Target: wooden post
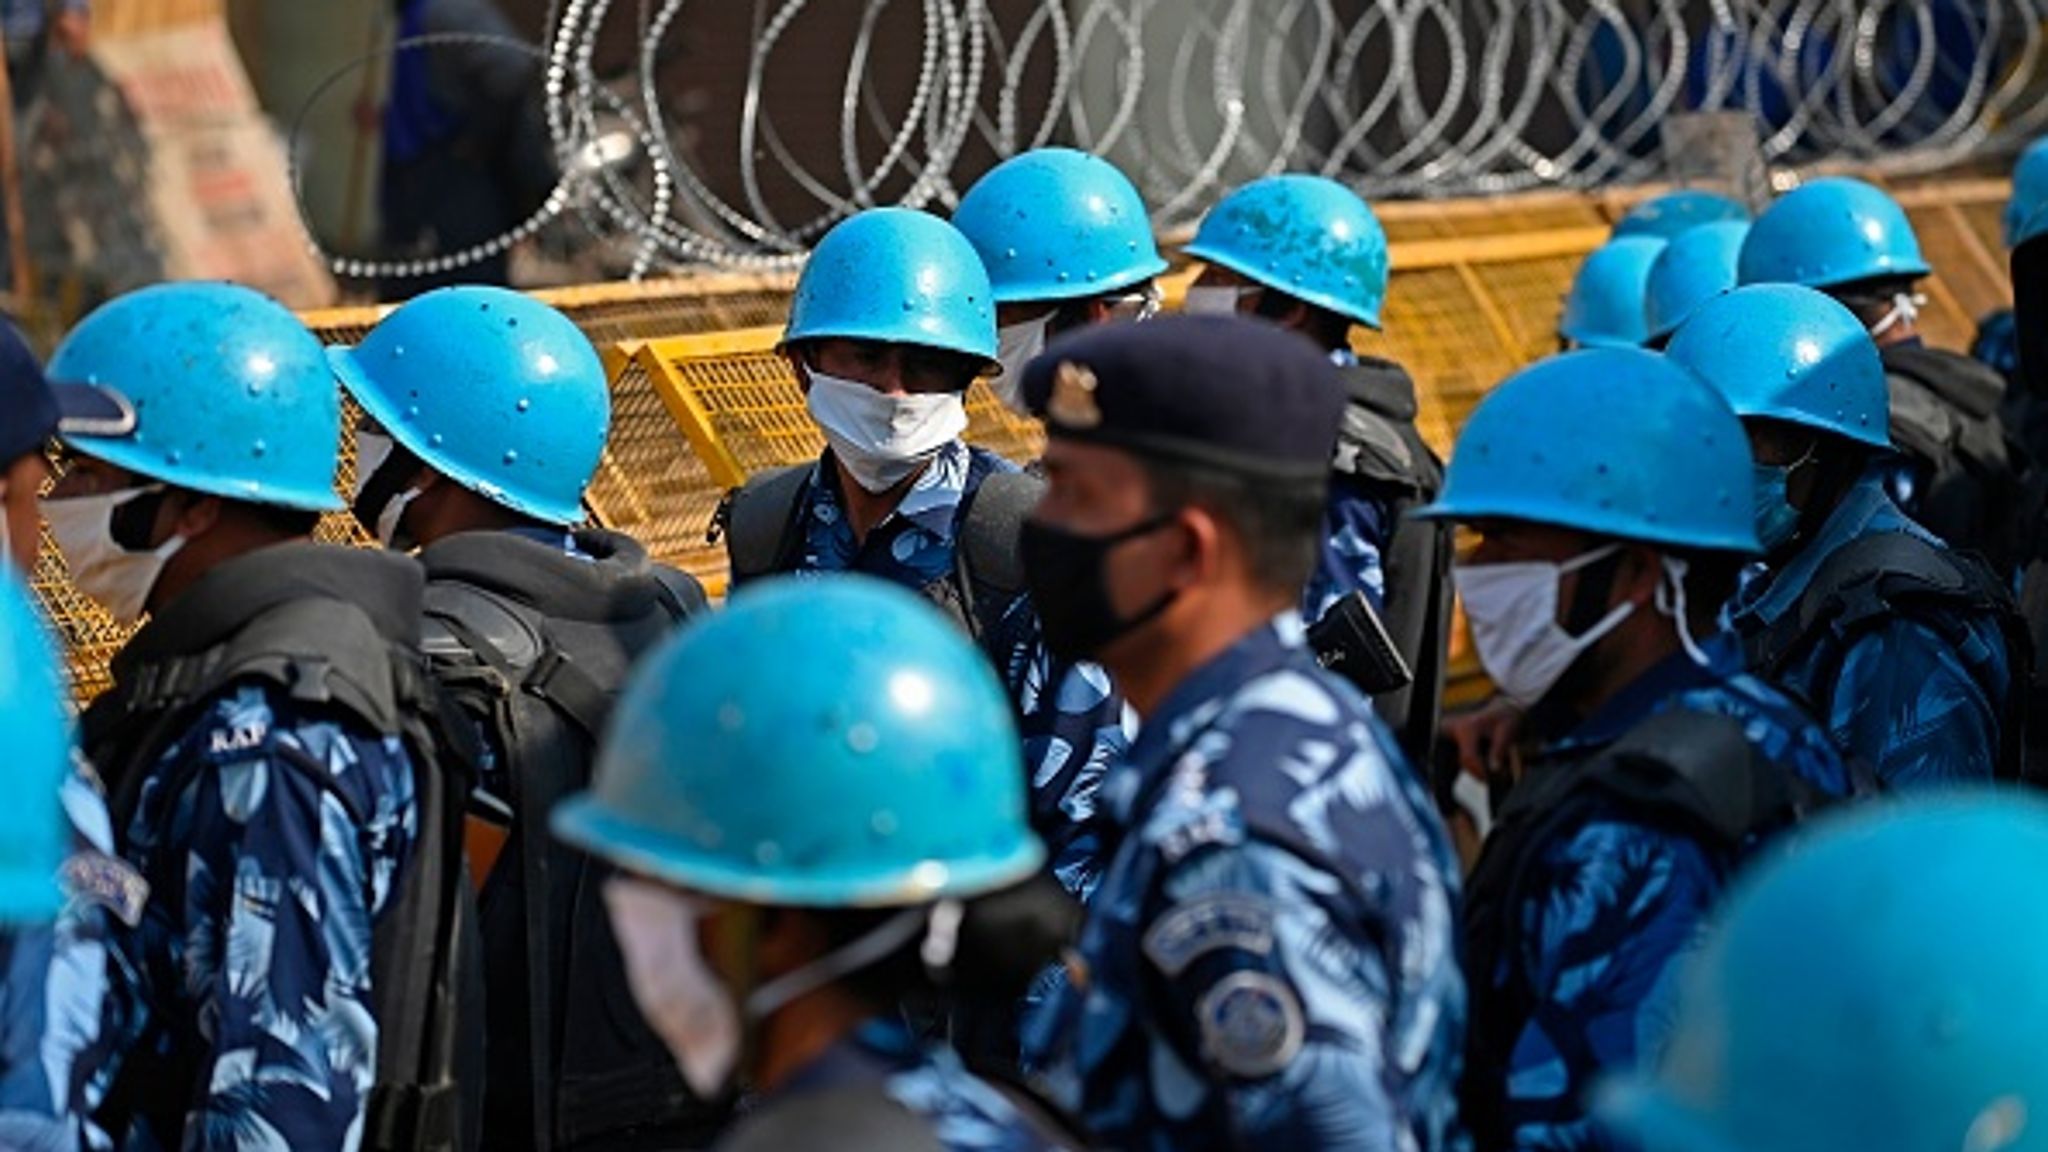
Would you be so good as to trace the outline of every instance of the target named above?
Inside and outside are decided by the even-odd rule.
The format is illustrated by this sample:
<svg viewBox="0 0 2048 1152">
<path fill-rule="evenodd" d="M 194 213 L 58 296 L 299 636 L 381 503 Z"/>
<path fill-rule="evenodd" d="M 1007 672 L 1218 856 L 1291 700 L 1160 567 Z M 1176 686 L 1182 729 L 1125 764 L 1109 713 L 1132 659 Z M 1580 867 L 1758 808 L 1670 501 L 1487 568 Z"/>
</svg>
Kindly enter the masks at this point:
<svg viewBox="0 0 2048 1152">
<path fill-rule="evenodd" d="M 15 132 L 17 120 L 14 108 L 11 80 L 6 62 L 4 33 L 0 33 L 0 110 L 5 112 L 0 117 L 0 200 L 4 200 L 4 221 L 11 266 L 11 275 L 17 315 L 28 308 L 33 294 L 33 277 L 28 251 L 28 240 L 22 201 Z"/>
</svg>

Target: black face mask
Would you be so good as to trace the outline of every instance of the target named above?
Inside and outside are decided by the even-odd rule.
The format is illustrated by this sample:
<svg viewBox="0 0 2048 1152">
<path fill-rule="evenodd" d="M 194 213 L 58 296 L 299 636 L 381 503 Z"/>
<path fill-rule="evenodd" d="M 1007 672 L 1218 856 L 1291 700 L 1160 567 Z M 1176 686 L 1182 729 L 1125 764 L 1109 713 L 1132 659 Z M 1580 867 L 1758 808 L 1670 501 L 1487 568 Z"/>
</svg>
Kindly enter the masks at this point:
<svg viewBox="0 0 2048 1152">
<path fill-rule="evenodd" d="M 1130 617 L 1119 617 L 1109 595 L 1105 570 L 1109 553 L 1121 544 L 1159 530 L 1173 522 L 1176 513 L 1165 513 L 1104 536 L 1086 536 L 1032 521 L 1024 522 L 1020 540 L 1027 585 L 1040 620 L 1046 645 L 1054 655 L 1071 660 L 1090 659 L 1104 647 L 1162 613 L 1179 594 L 1173 591 L 1164 592 L 1150 605 Z"/>
</svg>

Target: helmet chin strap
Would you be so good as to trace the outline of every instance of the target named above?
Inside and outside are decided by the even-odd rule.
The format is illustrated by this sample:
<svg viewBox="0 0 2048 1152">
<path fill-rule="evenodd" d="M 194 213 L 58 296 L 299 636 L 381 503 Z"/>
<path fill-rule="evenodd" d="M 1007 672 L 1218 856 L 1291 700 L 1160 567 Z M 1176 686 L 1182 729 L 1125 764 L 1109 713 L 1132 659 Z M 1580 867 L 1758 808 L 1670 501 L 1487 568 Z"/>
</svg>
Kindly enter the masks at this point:
<svg viewBox="0 0 2048 1152">
<path fill-rule="evenodd" d="M 1892 329 L 1902 324 L 1911 325 L 1917 321 L 1921 309 L 1928 300 L 1924 294 L 1902 292 L 1892 295 L 1891 306 L 1883 318 L 1869 329 L 1873 338 L 1882 336 Z"/>
<path fill-rule="evenodd" d="M 913 905 L 904 909 L 867 933 L 823 956 L 757 986 L 745 997 L 744 1010 L 748 1019 L 763 1019 L 791 1002 L 848 974 L 877 963 L 905 946 L 926 928 L 927 908 Z"/>
<path fill-rule="evenodd" d="M 1683 559 L 1667 556 L 1662 558 L 1663 578 L 1656 589 L 1653 605 L 1657 612 L 1673 620 L 1681 646 L 1691 661 L 1703 668 L 1708 666 L 1709 659 L 1692 636 L 1689 623 L 1685 580 L 1689 570 L 1689 563 Z"/>
</svg>

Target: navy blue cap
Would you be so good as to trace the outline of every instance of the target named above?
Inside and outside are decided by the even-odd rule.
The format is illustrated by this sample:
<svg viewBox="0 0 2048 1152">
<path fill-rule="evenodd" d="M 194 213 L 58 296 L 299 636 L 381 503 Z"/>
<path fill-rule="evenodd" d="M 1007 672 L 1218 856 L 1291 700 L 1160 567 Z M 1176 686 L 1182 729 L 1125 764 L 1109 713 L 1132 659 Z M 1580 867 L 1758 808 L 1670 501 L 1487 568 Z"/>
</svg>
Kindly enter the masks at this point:
<svg viewBox="0 0 2048 1152">
<path fill-rule="evenodd" d="M 1049 436 L 1113 445 L 1142 456 L 1199 465 L 1263 480 L 1322 482 L 1329 472 L 1347 399 L 1341 373 L 1325 352 L 1297 334 L 1263 321 L 1228 316 L 1169 316 L 1143 323 L 1096 325 L 1056 341 L 1026 368 L 1022 394 L 1033 412 L 1044 419 Z"/>
<path fill-rule="evenodd" d="M 136 419 L 132 406 L 116 392 L 94 385 L 49 382 L 32 350 L 14 323 L 0 319 L 0 469 L 42 446 L 53 435 L 123 436 L 133 431 Z"/>
</svg>

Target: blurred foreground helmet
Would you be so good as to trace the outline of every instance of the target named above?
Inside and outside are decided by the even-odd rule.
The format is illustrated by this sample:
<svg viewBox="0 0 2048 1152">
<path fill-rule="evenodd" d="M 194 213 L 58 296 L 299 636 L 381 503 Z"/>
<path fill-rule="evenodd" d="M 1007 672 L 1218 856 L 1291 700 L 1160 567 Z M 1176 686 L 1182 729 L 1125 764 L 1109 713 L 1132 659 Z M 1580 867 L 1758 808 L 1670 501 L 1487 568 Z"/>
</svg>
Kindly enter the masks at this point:
<svg viewBox="0 0 2048 1152">
<path fill-rule="evenodd" d="M 904 906 L 988 892 L 1024 879 L 1040 867 L 1045 851 L 1027 827 L 1021 747 L 1009 697 L 975 644 L 917 595 L 879 581 L 841 577 L 770 582 L 739 592 L 728 609 L 691 626 L 645 659 L 619 705 L 597 762 L 590 791 L 563 804 L 552 821 L 557 835 L 625 869 L 708 895 L 757 904 L 811 906 Z"/>
</svg>

